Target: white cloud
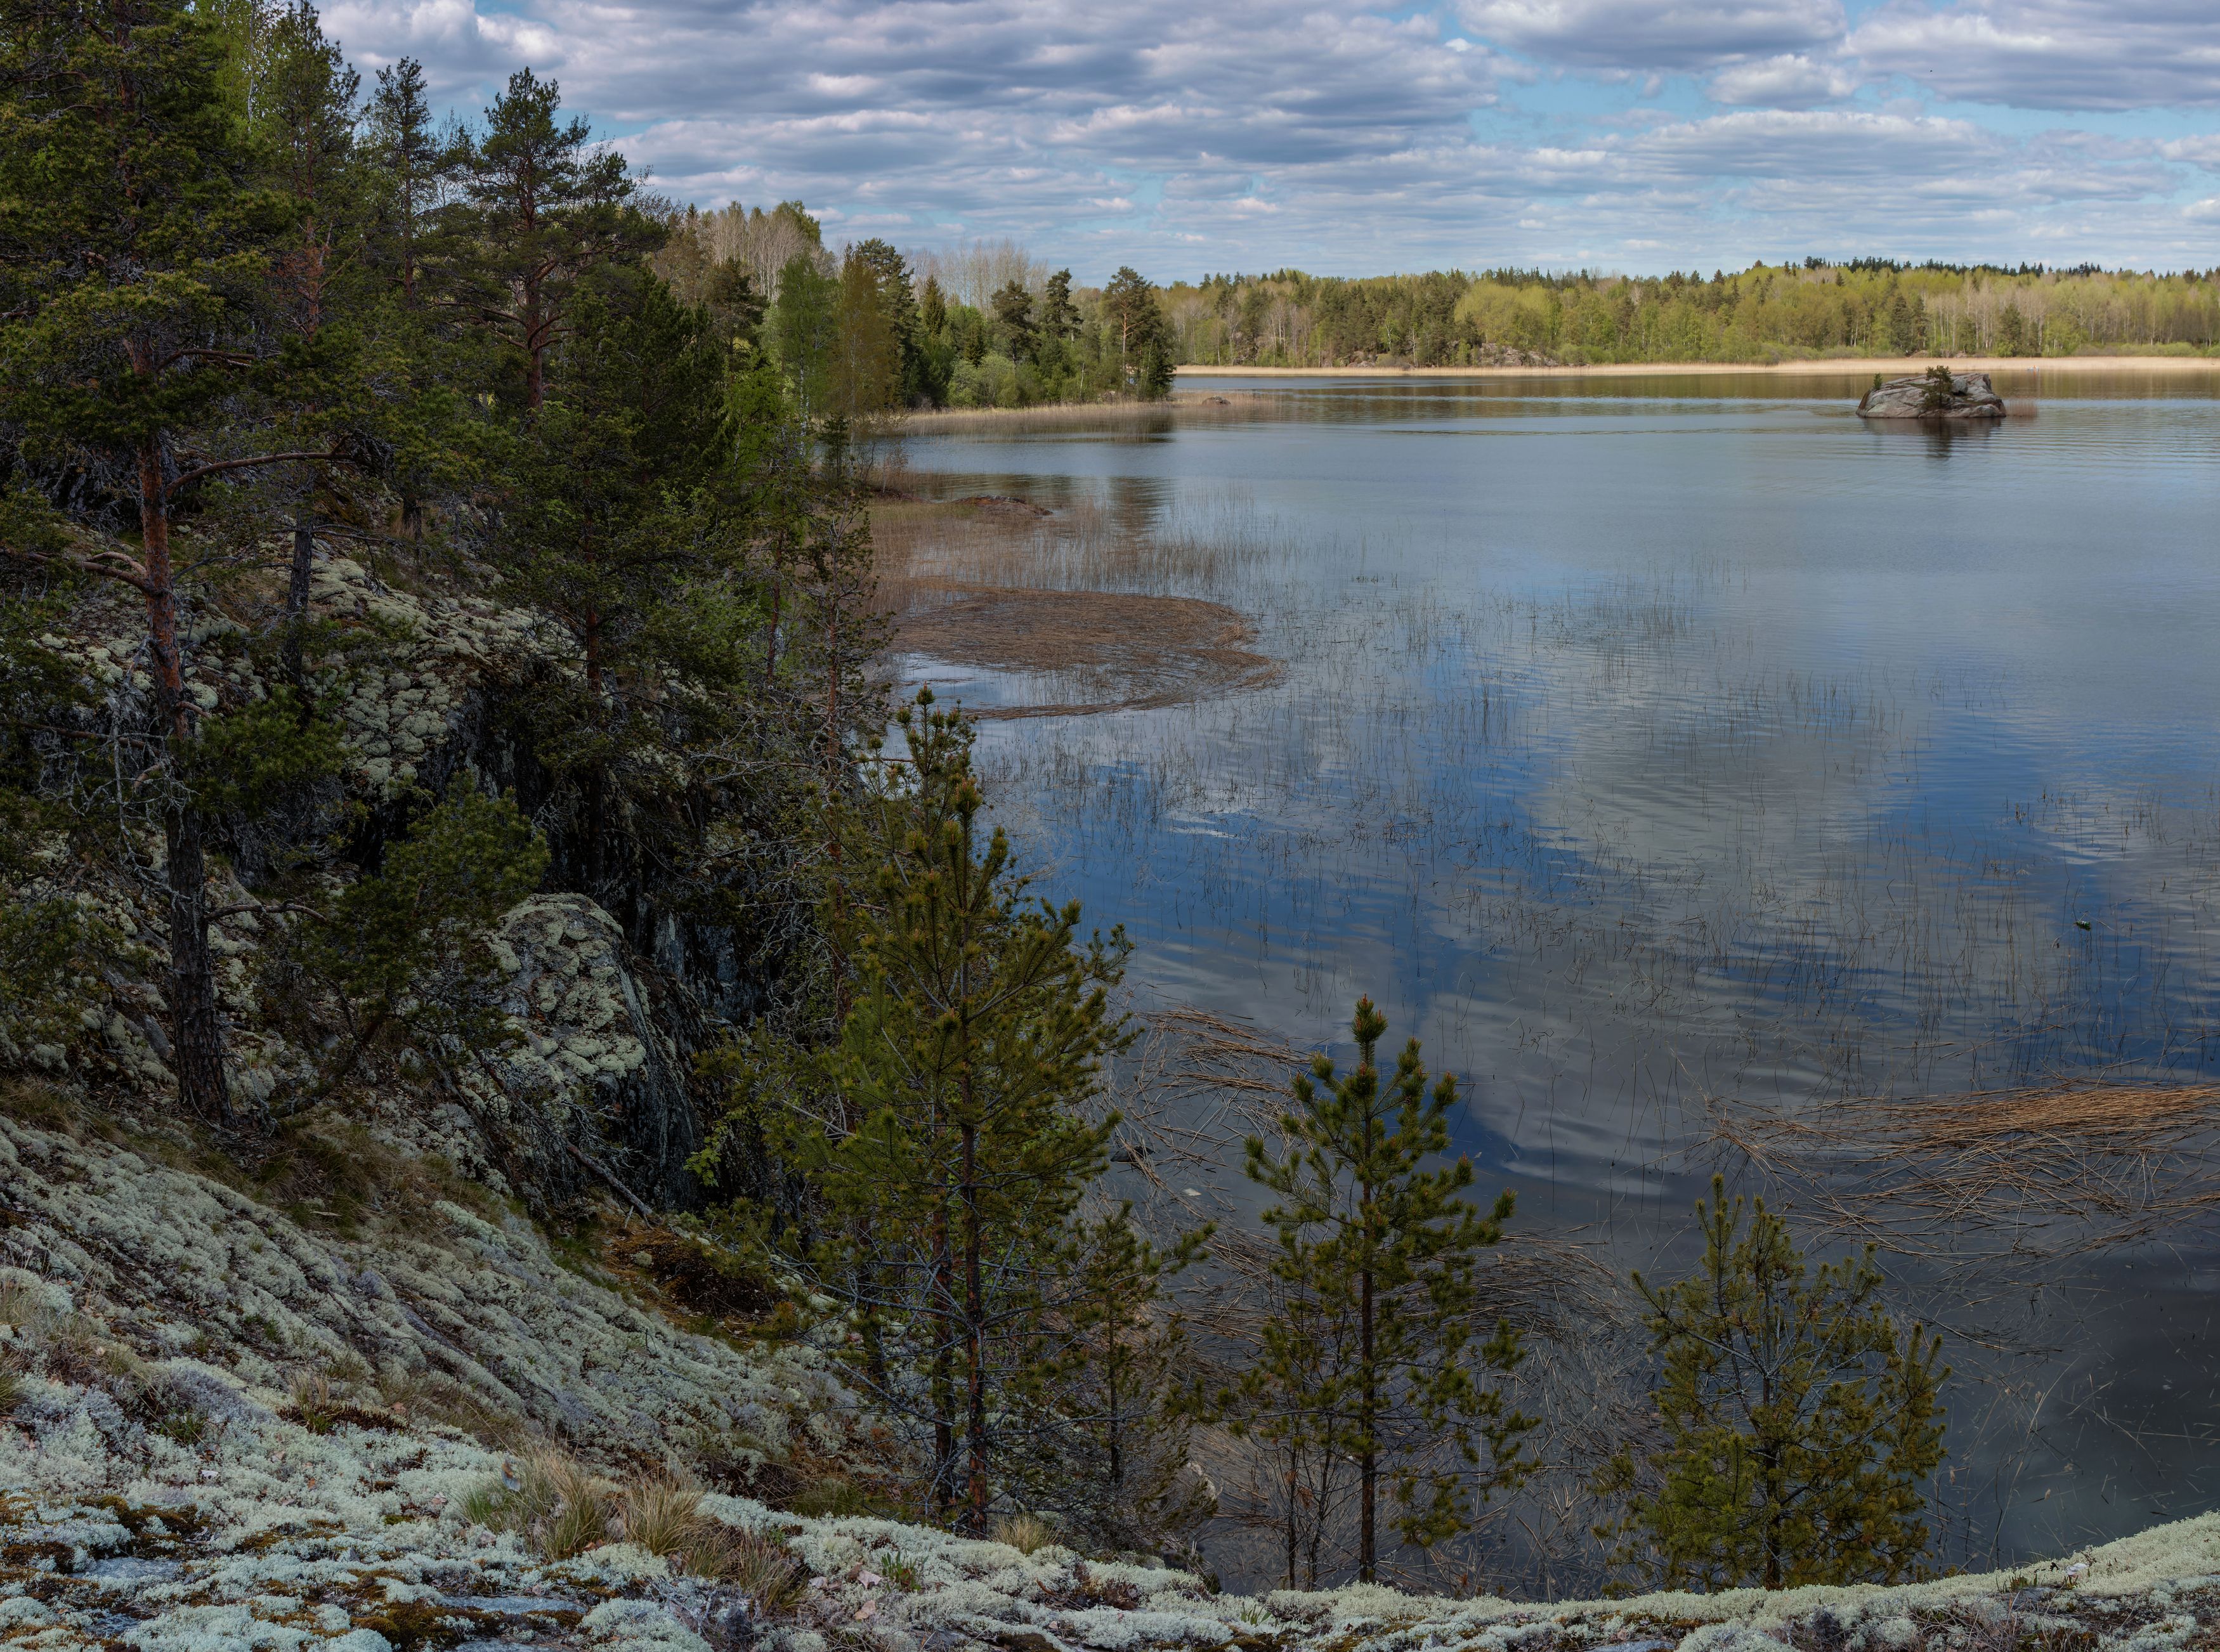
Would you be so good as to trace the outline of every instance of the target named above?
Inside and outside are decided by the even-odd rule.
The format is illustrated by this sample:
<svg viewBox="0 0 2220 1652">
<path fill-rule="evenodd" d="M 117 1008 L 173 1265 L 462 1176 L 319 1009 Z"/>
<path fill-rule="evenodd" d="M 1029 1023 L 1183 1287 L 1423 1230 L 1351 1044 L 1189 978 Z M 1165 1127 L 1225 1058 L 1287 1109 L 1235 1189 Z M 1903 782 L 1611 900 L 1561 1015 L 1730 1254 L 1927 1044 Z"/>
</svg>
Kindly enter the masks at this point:
<svg viewBox="0 0 2220 1652">
<path fill-rule="evenodd" d="M 1848 39 L 1849 47 L 1869 68 L 1903 75 L 1941 97 L 2025 108 L 2083 110 L 2136 109 L 2220 103 L 2220 9 L 2204 0 L 1961 0 L 1936 8 L 1914 0 L 1897 0 L 1861 21 Z"/>
<path fill-rule="evenodd" d="M 1856 90 L 1856 78 L 1839 65 L 1799 53 L 1789 53 L 1724 68 L 1710 78 L 1706 89 L 1714 102 L 1730 106 L 1761 106 L 1797 109 L 1845 98 Z"/>
<path fill-rule="evenodd" d="M 1461 0 L 1458 15 L 1468 28 L 1494 44 L 1563 65 L 1631 71 L 1699 71 L 1725 64 L 1824 47 L 1841 39 L 1846 22 L 1838 0 Z"/>
<path fill-rule="evenodd" d="M 1733 264 L 1804 250 L 1961 257 L 2176 259 L 2203 233 L 2176 198 L 2193 166 L 2220 172 L 2220 139 L 2134 142 L 2065 131 L 2017 138 L 1973 122 L 1934 120 L 1915 97 L 1876 108 L 1856 84 L 1868 68 L 1895 72 L 1936 30 L 1961 78 L 2001 72 L 1948 31 L 2024 29 L 2034 16 L 2073 14 L 2097 84 L 2120 79 L 2119 51 L 2086 40 L 2094 9 L 2056 0 L 1896 2 L 1850 28 L 1839 0 L 1439 0 L 1455 11 L 1382 12 L 1355 0 L 1306 0 L 1297 11 L 1263 0 L 1110 0 L 1086 8 L 1051 0 L 675 0 L 651 9 L 599 0 L 501 0 L 513 9 L 477 11 L 469 0 L 334 0 L 327 24 L 366 65 L 413 53 L 466 115 L 520 62 L 561 82 L 567 104 L 594 115 L 668 194 L 708 204 L 802 197 L 839 230 L 914 244 L 1013 234 L 1091 280 L 1128 261 L 1161 275 L 1293 263 L 1327 270 L 1570 261 L 1592 246 L 1663 265 Z M 2173 3 L 2180 43 L 2153 84 L 2195 84 L 2200 47 L 2220 26 L 2174 0 L 2128 0 L 2130 36 Z M 1670 102 L 1626 106 L 1626 90 L 1693 77 L 1718 112 L 1689 120 Z M 1545 115 L 1521 113 L 1506 88 L 1561 75 Z M 1580 88 L 1609 78 L 1624 89 L 1579 114 Z"/>
</svg>

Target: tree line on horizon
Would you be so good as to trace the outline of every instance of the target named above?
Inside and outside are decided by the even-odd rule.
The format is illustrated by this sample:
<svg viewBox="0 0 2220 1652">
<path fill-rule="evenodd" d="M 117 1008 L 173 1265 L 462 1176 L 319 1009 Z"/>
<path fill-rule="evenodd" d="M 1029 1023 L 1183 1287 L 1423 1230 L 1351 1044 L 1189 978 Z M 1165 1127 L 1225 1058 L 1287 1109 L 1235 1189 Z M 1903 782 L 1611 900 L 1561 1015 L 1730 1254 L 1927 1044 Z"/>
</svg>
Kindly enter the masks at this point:
<svg viewBox="0 0 2220 1652">
<path fill-rule="evenodd" d="M 1572 365 L 1677 361 L 1761 362 L 1834 356 L 2069 356 L 2080 353 L 2210 353 L 2220 342 L 2220 270 L 2174 273 L 1903 265 L 1880 259 L 1833 264 L 1813 259 L 1801 263 L 1649 277 L 1507 269 L 1339 278 L 1286 270 L 1262 275 L 1214 275 L 1165 287 L 1162 297 L 1180 364 L 1312 367 L 1362 365 L 1454 366 L 1527 358 Z"/>
</svg>

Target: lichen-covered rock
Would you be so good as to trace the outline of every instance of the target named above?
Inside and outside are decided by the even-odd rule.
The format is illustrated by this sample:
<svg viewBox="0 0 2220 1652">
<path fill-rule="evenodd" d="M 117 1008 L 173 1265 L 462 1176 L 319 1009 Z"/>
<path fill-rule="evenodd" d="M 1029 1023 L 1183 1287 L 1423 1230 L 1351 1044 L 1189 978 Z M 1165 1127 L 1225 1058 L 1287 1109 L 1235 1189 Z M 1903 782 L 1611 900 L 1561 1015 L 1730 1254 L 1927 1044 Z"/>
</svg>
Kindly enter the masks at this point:
<svg viewBox="0 0 2220 1652">
<path fill-rule="evenodd" d="M 833 1418 L 847 1409 L 837 1381 L 812 1350 L 797 1347 L 751 1357 L 714 1338 L 689 1334 L 557 1262 L 534 1227 L 490 1203 L 481 1211 L 439 1199 L 401 1231 L 356 1241 L 306 1228 L 226 1185 L 110 1144 L 39 1129 L 0 1116 L 0 1262 L 74 1303 L 116 1327 L 118 1336 L 144 1357 L 214 1362 L 254 1389 L 279 1390 L 295 1372 L 354 1362 L 395 1385 L 434 1376 L 458 1385 L 491 1411 L 617 1450 L 660 1456 L 681 1443 L 735 1456 L 783 1455 L 801 1419 Z M 192 1362 L 176 1368 L 180 1383 L 213 1381 L 216 1373 Z"/>
<path fill-rule="evenodd" d="M 394 1647 L 519 1644 L 590 1652 L 1598 1652 L 1635 1646 L 1684 1652 L 1762 1652 L 1819 1643 L 1858 1652 L 2025 1643 L 2151 1651 L 2206 1645 L 2220 1624 L 2220 1516 L 2199 1517 L 2061 1562 L 1911 1586 L 1656 1594 L 1607 1601 L 1538 1603 L 1418 1597 L 1370 1585 L 1317 1593 L 1214 1594 L 1200 1578 L 1157 1566 L 1088 1561 L 1055 1545 L 1032 1552 L 876 1518 L 797 1518 L 739 1497 L 705 1497 L 708 1518 L 786 1540 L 808 1577 L 796 1600 L 764 1608 L 728 1585 L 682 1575 L 633 1544 L 614 1541 L 557 1561 L 470 1515 L 509 1468 L 504 1457 L 448 1429 L 334 1423 L 320 1434 L 279 1413 L 253 1387 L 203 1364 L 156 1361 L 134 1380 L 161 1381 L 183 1374 L 228 1387 L 234 1401 L 221 1424 L 186 1439 L 126 1418 L 100 1380 L 27 1377 L 13 1417 L 0 1422 L 0 1645 L 69 1651 L 119 1645 L 149 1652 L 376 1652 Z"/>
<path fill-rule="evenodd" d="M 644 1200 L 665 1207 L 692 1204 L 696 1195 L 686 1163 L 702 1143 L 683 1054 L 652 1011 L 652 987 L 641 976 L 614 919 L 583 895 L 549 894 L 530 897 L 505 915 L 492 943 L 496 961 L 509 977 L 502 1003 L 510 1038 L 477 1072 L 465 1075 L 487 1117 L 524 1107 L 539 1108 L 558 1136 L 617 1144 L 631 1175 L 625 1185 Z M 558 1166 L 542 1165 L 539 1180 L 559 1182 Z"/>
<path fill-rule="evenodd" d="M 1938 370 L 1933 373 L 1905 377 L 1879 383 L 1861 398 L 1856 411 L 1868 418 L 1961 421 L 2001 419 L 2007 409 L 1987 373 L 1949 374 Z"/>
</svg>

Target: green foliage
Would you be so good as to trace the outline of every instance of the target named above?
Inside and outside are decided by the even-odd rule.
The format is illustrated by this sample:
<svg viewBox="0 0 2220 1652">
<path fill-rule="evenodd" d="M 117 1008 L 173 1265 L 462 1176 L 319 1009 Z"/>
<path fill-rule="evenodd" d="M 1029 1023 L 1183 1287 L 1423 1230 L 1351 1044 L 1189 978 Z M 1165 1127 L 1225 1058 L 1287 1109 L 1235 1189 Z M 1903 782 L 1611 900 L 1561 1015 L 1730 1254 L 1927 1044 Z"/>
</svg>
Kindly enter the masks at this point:
<svg viewBox="0 0 2220 1652">
<path fill-rule="evenodd" d="M 1285 1148 L 1276 1155 L 1260 1137 L 1247 1142 L 1247 1174 L 1280 1197 L 1262 1218 L 1278 1240 L 1272 1271 L 1284 1289 L 1283 1311 L 1264 1325 L 1260 1356 L 1219 1406 L 1236 1428 L 1296 1457 L 1298 1468 L 1354 1466 L 1358 1578 L 1372 1581 L 1379 1563 L 1376 1520 L 1379 1481 L 1385 1476 L 1400 1506 L 1394 1528 L 1405 1543 L 1425 1548 L 1469 1530 L 1478 1504 L 1525 1474 L 1518 1442 L 1532 1424 L 1475 1375 L 1475 1368 L 1508 1374 L 1522 1358 L 1517 1335 L 1503 1322 L 1486 1342 L 1474 1338 L 1477 1255 L 1499 1241 L 1514 1204 L 1506 1191 L 1485 1215 L 1462 1196 L 1475 1177 L 1469 1159 L 1436 1164 L 1449 1145 L 1447 1117 L 1457 1101 L 1454 1076 L 1445 1075 L 1429 1091 L 1417 1041 L 1408 1041 L 1384 1084 L 1375 1055 L 1388 1023 L 1368 999 L 1361 999 L 1351 1024 L 1360 1063 L 1344 1075 L 1323 1055 L 1293 1086 L 1296 1107 L 1281 1120 Z M 1298 1538 L 1288 1528 L 1291 1578 Z"/>
<path fill-rule="evenodd" d="M 779 1156 L 807 1177 L 814 1212 L 806 1225 L 764 1225 L 787 1262 L 845 1306 L 858 1334 L 845 1349 L 857 1380 L 912 1431 L 924 1468 L 914 1496 L 923 1509 L 982 1535 L 998 1503 L 1032 1501 L 1069 1434 L 1071 1396 L 1058 1376 L 1082 1368 L 1124 1384 L 1115 1424 L 1088 1406 L 1088 1424 L 1131 1438 L 1140 1382 L 1137 1346 L 1110 1346 L 1105 1316 L 1151 1300 L 1136 1276 L 1168 1265 L 1154 1250 L 1080 1220 L 1080 1199 L 1101 1170 L 1115 1114 L 1091 1114 L 1103 1060 L 1129 1038 L 1106 996 L 1123 966 L 1123 936 L 1081 941 L 1078 909 L 1032 901 L 999 831 L 982 840 L 982 795 L 970 765 L 971 727 L 923 694 L 901 716 L 907 770 L 846 814 L 831 901 L 834 932 L 853 976 L 840 982 L 838 1043 L 745 1062 L 751 1080 L 727 1125 L 767 1131 Z"/>
<path fill-rule="evenodd" d="M 1453 271 L 1356 279 L 1316 277 L 1295 270 L 1175 284 L 1162 294 L 1175 358 L 1180 362 L 1296 366 L 1388 362 L 1444 366 L 1485 363 L 1510 350 L 1566 362 L 1763 361 L 1846 354 L 2071 354 L 2079 350 L 2220 346 L 2220 279 L 2211 271 L 2160 276 L 2137 272 L 1894 265 L 1879 260 L 1835 265 L 1812 259 L 1801 266 L 1755 265 L 1743 271 L 1631 278 L 1589 271 Z"/>
<path fill-rule="evenodd" d="M 1706 1252 L 1697 1274 L 1660 1290 L 1635 1275 L 1646 1303 L 1659 1369 L 1653 1393 L 1660 1432 L 1653 1443 L 1623 1448 L 1598 1483 L 1601 1492 L 1624 1499 L 1619 1558 L 1665 1587 L 1720 1588 L 1901 1581 L 1921 1574 L 1929 1541 L 1922 1487 L 1944 1457 L 1939 1337 L 1898 1324 L 1881 1302 L 1882 1278 L 1868 1246 L 1863 1255 L 1809 1269 L 1782 1220 L 1756 1200 L 1743 1227 L 1744 1200 L 1727 1204 L 1723 1177 L 1714 1176 L 1712 1200 L 1696 1204 Z"/>
<path fill-rule="evenodd" d="M 339 732 L 331 722 L 303 708 L 295 689 L 282 686 L 263 698 L 220 714 L 205 715 L 178 750 L 179 782 L 190 790 L 196 807 L 205 814 L 252 817 L 265 812 L 298 790 L 339 773 L 345 755 Z"/>
<path fill-rule="evenodd" d="M 634 189 L 620 153 L 592 150 L 590 128 L 581 116 L 561 122 L 559 87 L 524 68 L 512 73 L 470 150 L 464 192 L 477 250 L 458 291 L 458 302 L 521 371 L 523 405 L 536 411 L 545 398 L 548 354 L 574 331 L 574 309 L 592 274 L 605 266 L 634 261 L 659 246 L 666 232 L 629 203 Z"/>
<path fill-rule="evenodd" d="M 348 1076 L 375 1042 L 396 1037 L 427 1055 L 450 1060 L 499 1036 L 502 1024 L 493 991 L 504 977 L 490 945 L 490 933 L 502 914 L 537 888 L 549 865 L 546 845 L 508 797 L 491 797 L 465 778 L 458 778 L 442 801 L 415 821 L 404 838 L 390 848 L 379 871 L 354 881 L 323 912 L 310 912 L 278 957 L 280 970 L 296 969 L 330 995 L 345 1032 L 327 1058 L 321 1090 L 327 1094 Z"/>
<path fill-rule="evenodd" d="M 1051 1350 L 1037 1376 L 1041 1403 L 1062 1420 L 1050 1437 L 1026 1501 L 1061 1513 L 1068 1529 L 1108 1549 L 1159 1549 L 1186 1535 L 1217 1511 L 1209 1487 L 1192 1470 L 1194 1411 L 1179 1401 L 1190 1385 L 1187 1368 L 1192 1352 L 1182 1317 L 1166 1301 L 1168 1282 L 1201 1257 L 1212 1231 L 1208 1226 L 1184 1233 L 1168 1247 L 1157 1246 L 1134 1223 L 1127 1206 L 1081 1232 L 1076 1262 L 1057 1327 L 1067 1340 Z"/>
<path fill-rule="evenodd" d="M 42 777 L 58 755 L 50 728 L 85 698 L 67 664 L 41 641 L 59 618 L 78 580 L 16 563 L 0 564 L 0 1050 L 19 1053 L 34 1044 L 60 1040 L 87 997 L 87 961 L 120 939 L 93 921 L 67 888 L 72 818 L 43 793 Z M 33 496 L 0 493 L 0 544 L 52 554 L 64 543 L 53 517 Z"/>
</svg>

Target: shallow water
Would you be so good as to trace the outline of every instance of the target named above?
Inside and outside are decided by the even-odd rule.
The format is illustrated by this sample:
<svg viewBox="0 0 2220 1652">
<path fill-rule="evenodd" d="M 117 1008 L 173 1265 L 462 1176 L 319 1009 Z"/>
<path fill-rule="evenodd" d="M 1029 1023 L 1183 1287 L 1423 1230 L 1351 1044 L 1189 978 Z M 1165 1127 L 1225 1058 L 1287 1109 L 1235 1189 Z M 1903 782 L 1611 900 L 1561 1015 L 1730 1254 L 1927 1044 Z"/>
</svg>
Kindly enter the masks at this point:
<svg viewBox="0 0 2220 1652">
<path fill-rule="evenodd" d="M 1932 1097 L 2079 1076 L 2211 1080 L 2220 1060 L 2220 381 L 2126 373 L 2116 378 L 1999 377 L 2022 417 L 1971 431 L 1869 427 L 1849 413 L 1858 387 L 1842 379 L 1209 383 L 1232 404 L 1113 430 L 912 438 L 903 458 L 944 495 L 1011 494 L 1183 546 L 1148 567 L 1101 568 L 1101 585 L 1208 597 L 1247 613 L 1284 675 L 1259 689 L 1148 712 L 993 723 L 981 738 L 999 809 L 1050 887 L 1129 931 L 1142 994 L 1204 1006 L 1314 1047 L 1344 1038 L 1350 1001 L 1365 992 L 1465 1082 L 1460 1145 L 1520 1198 L 1520 1222 L 1578 1235 L 1618 1268 L 1684 1262 L 1687 1205 L 1717 1166 L 1757 1191 L 1771 1175 L 1715 1141 L 1713 1124 L 1765 1111 L 1821 1120 L 1845 1097 Z M 2209 1223 L 2176 1218 L 2118 1244 L 1988 1210 L 1886 1260 L 1905 1300 L 1955 1334 L 1947 1557 L 2010 1561 L 2220 1505 L 2220 1408 L 2210 1349 L 2220 1258 Z M 1047 692 L 1038 681 L 911 660 L 914 674 L 976 704 Z"/>
</svg>

